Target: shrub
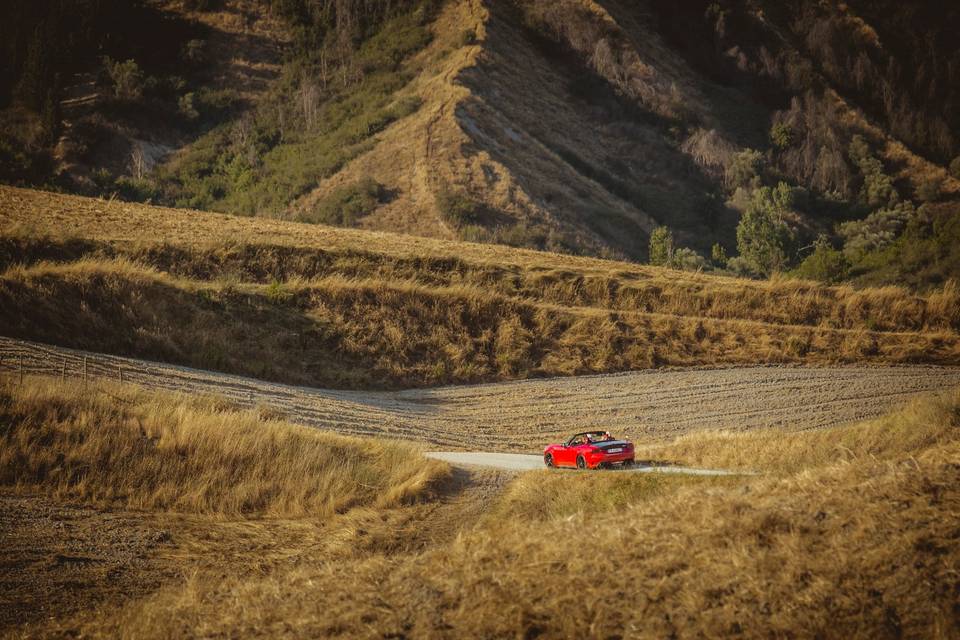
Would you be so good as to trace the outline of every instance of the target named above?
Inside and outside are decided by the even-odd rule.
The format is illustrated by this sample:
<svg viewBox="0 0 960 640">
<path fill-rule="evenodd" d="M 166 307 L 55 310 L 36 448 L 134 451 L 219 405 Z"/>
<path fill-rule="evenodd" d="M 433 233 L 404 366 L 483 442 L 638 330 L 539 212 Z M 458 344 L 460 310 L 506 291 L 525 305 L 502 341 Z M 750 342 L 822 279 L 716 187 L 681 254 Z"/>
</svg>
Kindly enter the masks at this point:
<svg viewBox="0 0 960 640">
<path fill-rule="evenodd" d="M 689 271 L 696 271 L 701 270 L 707 267 L 707 262 L 705 258 L 692 249 L 683 247 L 676 250 L 671 261 L 671 266 L 677 269 Z"/>
<path fill-rule="evenodd" d="M 872 213 L 863 220 L 846 222 L 838 226 L 838 232 L 844 239 L 845 250 L 849 253 L 856 253 L 880 249 L 888 245 L 896 239 L 901 233 L 915 213 L 913 206 L 908 202 L 900 202 L 894 206 L 878 210 Z"/>
<path fill-rule="evenodd" d="M 301 221 L 315 223 L 321 223 L 340 226 L 353 226 L 358 219 L 373 212 L 382 201 L 384 194 L 383 186 L 370 178 L 364 178 L 356 183 L 334 189 L 329 196 L 325 199 L 310 212 L 301 213 L 297 218 Z"/>
<path fill-rule="evenodd" d="M 117 193 L 122 200 L 141 202 L 149 202 L 158 196 L 156 187 L 151 181 L 141 178 L 121 176 L 116 180 L 114 184 Z"/>
<path fill-rule="evenodd" d="M 206 45 L 205 41 L 198 39 L 192 39 L 184 44 L 181 51 L 181 59 L 188 64 L 199 66 L 206 62 Z"/>
<path fill-rule="evenodd" d="M 121 100 L 137 100 L 142 97 L 145 82 L 143 73 L 138 64 L 132 58 L 122 62 L 113 60 L 109 57 L 104 57 L 103 62 L 104 69 L 113 87 L 114 96 Z"/>
<path fill-rule="evenodd" d="M 770 134 L 770 138 L 775 147 L 782 150 L 790 146 L 793 134 L 792 128 L 789 124 L 783 123 L 775 123 L 771 129 Z"/>
<path fill-rule="evenodd" d="M 866 140 L 861 135 L 855 135 L 849 146 L 849 154 L 851 159 L 860 171 L 864 182 L 861 189 L 860 198 L 863 203 L 871 207 L 895 204 L 899 199 L 899 195 L 894 188 L 892 180 L 885 172 L 882 162 L 873 155 Z"/>
<path fill-rule="evenodd" d="M 509 246 L 527 248 L 541 249 L 545 248 L 548 238 L 548 234 L 542 229 L 530 224 L 524 221 L 517 224 L 498 229 L 495 235 L 495 241 L 501 244 L 505 244 Z"/>
<path fill-rule="evenodd" d="M 715 243 L 712 248 L 711 253 L 711 257 L 714 264 L 720 267 L 725 266 L 728 260 L 727 254 L 725 249 L 720 243 Z"/>
<path fill-rule="evenodd" d="M 668 266 L 672 263 L 674 250 L 674 243 L 672 233 L 668 227 L 664 226 L 657 226 L 651 234 L 649 244 L 649 260 L 650 264 L 658 266 Z"/>
<path fill-rule="evenodd" d="M 195 94 L 192 92 L 188 92 L 179 98 L 178 103 L 178 111 L 182 117 L 188 120 L 195 120 L 199 117 L 199 113 L 194 104 L 194 98 Z"/>
<path fill-rule="evenodd" d="M 960 179 L 960 156 L 955 157 L 949 165 L 949 172 L 951 176 L 957 179 Z"/>
<path fill-rule="evenodd" d="M 736 275 L 742 277 L 748 277 L 756 275 L 749 261 L 740 256 L 733 256 L 727 262 L 727 269 Z"/>
<path fill-rule="evenodd" d="M 793 275 L 801 278 L 816 280 L 833 284 L 841 282 L 847 279 L 849 275 L 851 264 L 847 256 L 841 251 L 834 248 L 826 236 L 820 235 L 814 246 L 814 251 L 804 259 L 798 267 L 794 270 Z"/>
<path fill-rule="evenodd" d="M 751 149 L 746 149 L 735 154 L 731 163 L 726 170 L 726 176 L 727 182 L 732 188 L 749 186 L 756 187 L 760 185 L 760 174 L 763 168 L 763 159 L 762 155 L 759 151 Z"/>
<path fill-rule="evenodd" d="M 935 176 L 926 179 L 921 182 L 917 189 L 917 198 L 923 202 L 933 202 L 939 199 L 941 195 L 943 182 L 943 178 L 939 176 Z"/>
<path fill-rule="evenodd" d="M 444 187 L 435 194 L 435 202 L 442 217 L 456 227 L 478 223 L 482 210 L 482 205 L 467 195 L 454 192 L 450 187 Z"/>
</svg>

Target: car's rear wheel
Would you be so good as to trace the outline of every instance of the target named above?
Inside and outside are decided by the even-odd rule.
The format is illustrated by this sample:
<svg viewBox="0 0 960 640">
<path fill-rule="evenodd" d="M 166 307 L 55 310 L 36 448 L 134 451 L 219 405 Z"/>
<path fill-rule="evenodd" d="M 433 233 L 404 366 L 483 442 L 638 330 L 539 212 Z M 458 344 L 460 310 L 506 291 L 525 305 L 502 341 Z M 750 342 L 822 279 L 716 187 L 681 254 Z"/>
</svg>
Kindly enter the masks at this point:
<svg viewBox="0 0 960 640">
<path fill-rule="evenodd" d="M 631 468 L 635 466 L 635 460 L 633 459 L 629 459 L 624 461 L 623 466 L 625 468 Z"/>
<path fill-rule="evenodd" d="M 580 469 L 586 469 L 587 467 L 586 462 L 583 456 L 578 456 L 576 462 L 577 468 Z"/>
<path fill-rule="evenodd" d="M 549 468 L 553 468 L 555 465 L 551 454 L 545 454 L 544 459 L 545 466 Z"/>
</svg>

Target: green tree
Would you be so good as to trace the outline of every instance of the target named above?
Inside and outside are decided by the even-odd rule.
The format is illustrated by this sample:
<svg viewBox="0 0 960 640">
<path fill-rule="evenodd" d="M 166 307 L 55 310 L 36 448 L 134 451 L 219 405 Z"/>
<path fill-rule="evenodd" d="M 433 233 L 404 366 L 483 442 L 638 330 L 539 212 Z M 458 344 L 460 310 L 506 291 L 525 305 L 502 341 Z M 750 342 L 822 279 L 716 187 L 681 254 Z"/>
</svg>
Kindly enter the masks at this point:
<svg viewBox="0 0 960 640">
<path fill-rule="evenodd" d="M 712 247 L 711 256 L 714 263 L 718 266 L 722 267 L 726 265 L 728 258 L 725 248 L 720 243 L 715 243 Z"/>
<path fill-rule="evenodd" d="M 871 207 L 895 205 L 899 200 L 899 195 L 894 188 L 892 180 L 885 172 L 882 162 L 873 155 L 867 142 L 861 135 L 854 135 L 849 146 L 849 154 L 851 159 L 860 171 L 864 181 L 860 195 L 861 202 Z"/>
<path fill-rule="evenodd" d="M 797 277 L 816 280 L 828 283 L 835 284 L 846 280 L 849 275 L 851 264 L 849 259 L 842 251 L 835 249 L 825 235 L 820 235 L 814 245 L 814 251 L 803 260 L 793 273 Z"/>
<path fill-rule="evenodd" d="M 783 220 L 785 191 L 790 189 L 785 183 L 780 183 L 776 189 L 765 187 L 754 190 L 750 202 L 737 227 L 737 247 L 740 255 L 753 272 L 764 275 L 783 269 L 787 265 L 786 249 L 792 237 L 791 231 Z"/>
<path fill-rule="evenodd" d="M 674 242 L 672 233 L 668 227 L 664 226 L 657 226 L 651 234 L 649 244 L 649 261 L 651 265 L 662 266 L 670 266 L 673 260 L 674 248 Z"/>
<path fill-rule="evenodd" d="M 112 83 L 115 97 L 122 100 L 137 100 L 142 96 L 144 81 L 144 75 L 136 61 L 129 59 L 125 61 L 115 61 L 106 56 L 103 60 L 104 68 Z"/>
<path fill-rule="evenodd" d="M 793 134 L 792 127 L 786 123 L 775 123 L 772 127 L 770 133 L 771 140 L 775 147 L 782 150 L 790 146 L 793 138 Z"/>
<path fill-rule="evenodd" d="M 751 149 L 746 149 L 735 154 L 731 163 L 726 170 L 726 178 L 729 185 L 733 188 L 747 186 L 759 187 L 760 179 L 760 173 L 763 167 L 763 159 L 762 155 L 759 151 Z"/>
</svg>

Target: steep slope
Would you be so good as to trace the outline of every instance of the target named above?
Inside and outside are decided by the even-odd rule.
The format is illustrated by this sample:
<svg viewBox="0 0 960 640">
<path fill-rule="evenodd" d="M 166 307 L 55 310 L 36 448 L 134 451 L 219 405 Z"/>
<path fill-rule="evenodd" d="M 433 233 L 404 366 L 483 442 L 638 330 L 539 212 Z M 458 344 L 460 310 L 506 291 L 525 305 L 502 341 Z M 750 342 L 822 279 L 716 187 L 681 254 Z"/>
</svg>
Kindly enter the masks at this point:
<svg viewBox="0 0 960 640">
<path fill-rule="evenodd" d="M 730 240 L 736 219 L 711 204 L 709 195 L 716 190 L 709 176 L 664 137 L 664 122 L 623 97 L 571 52 L 524 25 L 524 17 L 510 2 L 448 2 L 433 28 L 436 38 L 420 59 L 440 61 L 426 66 L 410 89 L 425 101 L 417 114 L 392 126 L 376 139 L 374 147 L 325 181 L 291 208 L 307 207 L 345 186 L 370 176 L 396 195 L 358 223 L 361 227 L 422 232 L 444 238 L 456 234 L 473 239 L 580 252 L 643 256 L 648 236 L 658 221 L 649 212 L 655 209 L 681 229 L 691 229 L 682 239 L 709 249 L 709 242 L 718 233 Z M 461 217 L 444 210 L 443 192 L 451 192 L 467 212 Z M 640 165 L 635 173 L 651 176 L 645 183 L 636 186 L 633 165 Z M 671 216 L 663 215 L 663 203 L 670 204 Z"/>
<path fill-rule="evenodd" d="M 942 199 L 960 195 L 960 184 L 941 167 L 909 149 L 840 92 L 797 38 L 754 6 L 732 6 L 713 16 L 708 6 L 672 13 L 657 4 L 583 0 L 548 3 L 534 1 L 480 0 L 448 3 L 432 27 L 437 38 L 421 56 L 421 74 L 409 89 L 425 101 L 418 116 L 386 130 L 367 152 L 321 183 L 292 208 L 311 205 L 368 176 L 385 185 L 394 197 L 357 223 L 361 226 L 564 250 L 645 258 L 649 234 L 657 224 L 673 228 L 677 243 L 707 254 L 717 241 L 733 254 L 737 222 L 756 186 L 781 180 L 806 189 L 785 214 L 800 247 L 820 233 L 832 234 L 834 222 L 861 217 L 871 210 L 858 200 L 864 179 L 847 149 L 855 135 L 864 137 L 903 199 L 909 201 L 925 182 L 937 181 Z M 704 37 L 704 29 L 716 31 L 708 68 L 689 38 Z M 751 149 L 761 150 L 745 179 L 736 176 L 738 158 Z M 689 36 L 677 36 L 678 25 L 692 23 Z M 771 127 L 779 127 L 785 139 L 771 140 Z M 459 206 L 444 206 L 452 191 Z"/>
<path fill-rule="evenodd" d="M 157 103 L 158 135 L 145 137 L 121 112 L 110 126 L 122 135 L 99 153 L 101 169 L 130 174 L 103 181 L 91 173 L 94 191 L 184 207 L 637 260 L 655 260 L 669 266 L 764 276 L 798 267 L 803 276 L 830 281 L 903 282 L 922 288 L 937 287 L 956 276 L 954 238 L 960 204 L 960 160 L 946 167 L 960 151 L 955 129 L 960 48 L 948 37 L 960 16 L 955 9 L 939 14 L 912 4 L 818 3 L 733 0 L 671 4 L 614 0 L 428 0 L 260 3 L 232 0 L 218 9 L 188 10 L 195 3 L 161 2 L 154 9 L 208 35 L 185 43 L 180 57 L 208 56 L 216 68 L 203 74 L 195 68 L 187 87 L 176 85 L 176 116 Z M 663 250 L 648 256 L 652 233 L 662 226 L 659 237 Z M 160 154 L 179 145 L 184 148 L 150 171 Z M 909 21 L 915 35 L 898 34 L 894 21 Z M 176 78 L 160 75 L 152 80 L 165 86 Z M 916 79 L 903 67 L 917 65 Z"/>
</svg>

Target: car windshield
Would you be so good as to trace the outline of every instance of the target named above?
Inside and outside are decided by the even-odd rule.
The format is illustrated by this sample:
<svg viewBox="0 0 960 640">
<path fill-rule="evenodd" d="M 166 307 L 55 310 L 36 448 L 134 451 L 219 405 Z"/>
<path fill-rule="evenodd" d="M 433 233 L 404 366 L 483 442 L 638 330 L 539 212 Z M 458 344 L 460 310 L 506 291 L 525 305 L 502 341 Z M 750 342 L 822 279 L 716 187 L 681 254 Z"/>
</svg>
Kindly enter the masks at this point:
<svg viewBox="0 0 960 640">
<path fill-rule="evenodd" d="M 575 435 L 568 442 L 568 446 L 576 446 L 586 444 L 611 441 L 616 439 L 607 432 L 593 432 L 591 433 L 587 433 Z"/>
<path fill-rule="evenodd" d="M 614 440 L 613 436 L 606 432 L 601 433 L 597 433 L 591 434 L 587 436 L 590 442 L 603 442 L 610 441 Z"/>
</svg>

